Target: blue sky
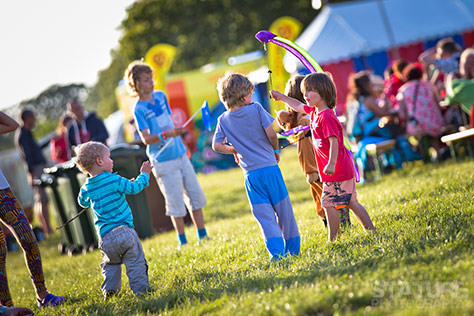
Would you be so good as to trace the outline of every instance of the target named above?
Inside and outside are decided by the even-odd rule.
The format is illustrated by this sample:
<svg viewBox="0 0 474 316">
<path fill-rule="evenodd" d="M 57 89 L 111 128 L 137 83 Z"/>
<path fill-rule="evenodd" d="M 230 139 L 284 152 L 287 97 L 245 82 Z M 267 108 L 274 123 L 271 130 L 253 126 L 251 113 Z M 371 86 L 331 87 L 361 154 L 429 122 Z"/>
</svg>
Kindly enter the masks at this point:
<svg viewBox="0 0 474 316">
<path fill-rule="evenodd" d="M 118 47 L 118 43 L 121 33 L 118 29 L 120 23 L 126 16 L 126 8 L 135 1 L 132 0 L 1 0 L 0 5 L 0 70 L 0 108 L 8 107 L 35 96 L 53 84 L 84 83 L 90 85 L 96 83 L 98 71 L 107 67 L 110 62 L 110 50 Z"/>
</svg>

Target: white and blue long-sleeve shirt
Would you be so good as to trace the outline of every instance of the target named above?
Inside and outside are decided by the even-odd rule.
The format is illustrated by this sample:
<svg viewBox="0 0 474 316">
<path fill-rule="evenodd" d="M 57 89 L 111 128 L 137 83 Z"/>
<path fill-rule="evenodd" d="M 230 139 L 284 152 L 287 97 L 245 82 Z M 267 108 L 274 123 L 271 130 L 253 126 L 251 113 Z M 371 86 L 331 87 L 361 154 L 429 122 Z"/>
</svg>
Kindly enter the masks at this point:
<svg viewBox="0 0 474 316">
<path fill-rule="evenodd" d="M 92 207 L 94 214 L 94 223 L 100 237 L 102 237 L 116 227 L 122 225 L 127 225 L 132 228 L 134 227 L 133 222 L 133 218 L 131 210 L 125 198 L 125 194 L 137 194 L 149 185 L 149 175 L 143 172 L 133 181 L 127 179 L 115 174 L 104 172 L 88 179 L 81 188 L 77 199 L 79 204 L 85 208 Z"/>
</svg>

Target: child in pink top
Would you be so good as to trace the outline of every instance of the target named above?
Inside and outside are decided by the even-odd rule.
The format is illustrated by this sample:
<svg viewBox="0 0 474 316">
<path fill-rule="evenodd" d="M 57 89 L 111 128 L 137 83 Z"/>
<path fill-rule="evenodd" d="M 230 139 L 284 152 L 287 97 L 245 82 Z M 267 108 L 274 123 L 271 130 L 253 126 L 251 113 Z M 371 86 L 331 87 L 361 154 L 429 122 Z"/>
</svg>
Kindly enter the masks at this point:
<svg viewBox="0 0 474 316">
<path fill-rule="evenodd" d="M 366 230 L 375 230 L 371 220 L 364 207 L 358 202 L 355 187 L 355 174 L 353 161 L 344 146 L 343 139 L 342 126 L 333 111 L 336 101 L 336 88 L 332 79 L 327 73 L 313 73 L 306 76 L 301 85 L 307 105 L 300 102 L 277 91 L 271 91 L 272 97 L 276 100 L 281 100 L 296 111 L 311 114 L 311 127 L 313 134 L 313 143 L 320 176 L 323 183 L 323 194 L 321 198 L 321 203 L 326 213 L 329 229 L 329 240 L 335 240 L 339 231 L 339 217 L 336 207 L 345 204 L 349 207 Z"/>
</svg>

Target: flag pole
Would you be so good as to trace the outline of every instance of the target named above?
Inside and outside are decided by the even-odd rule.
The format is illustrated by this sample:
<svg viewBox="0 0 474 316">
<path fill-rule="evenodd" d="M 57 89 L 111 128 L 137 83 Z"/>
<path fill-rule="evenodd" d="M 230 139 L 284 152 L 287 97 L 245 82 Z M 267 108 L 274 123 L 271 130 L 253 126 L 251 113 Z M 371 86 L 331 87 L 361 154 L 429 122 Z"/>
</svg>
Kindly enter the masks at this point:
<svg viewBox="0 0 474 316">
<path fill-rule="evenodd" d="M 204 106 L 205 106 L 206 102 L 205 100 L 203 104 L 186 122 L 185 122 L 182 127 L 183 127 L 183 128 L 187 126 L 190 122 L 200 111 Z"/>
<path fill-rule="evenodd" d="M 201 110 L 206 104 L 207 101 L 204 101 L 203 105 L 183 124 L 182 128 L 186 127 L 189 123 Z M 159 151 L 156 155 L 157 158 L 166 148 L 167 148 L 170 143 L 172 143 L 172 139 L 170 139 Z M 172 138 L 174 138 L 173 136 Z"/>
</svg>

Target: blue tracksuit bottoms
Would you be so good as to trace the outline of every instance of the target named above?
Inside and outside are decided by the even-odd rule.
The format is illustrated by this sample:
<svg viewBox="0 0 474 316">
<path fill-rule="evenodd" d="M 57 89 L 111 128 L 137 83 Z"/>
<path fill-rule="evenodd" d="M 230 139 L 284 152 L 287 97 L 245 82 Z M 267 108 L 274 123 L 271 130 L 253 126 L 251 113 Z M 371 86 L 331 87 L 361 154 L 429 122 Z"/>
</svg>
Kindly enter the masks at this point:
<svg viewBox="0 0 474 316">
<path fill-rule="evenodd" d="M 275 165 L 255 170 L 249 171 L 245 173 L 245 185 L 248 198 L 251 206 L 252 212 L 259 224 L 265 241 L 266 247 L 272 260 L 276 260 L 288 254 L 293 255 L 299 254 L 300 248 L 300 237 L 299 232 L 289 197 L 288 192 L 278 165 Z"/>
</svg>

